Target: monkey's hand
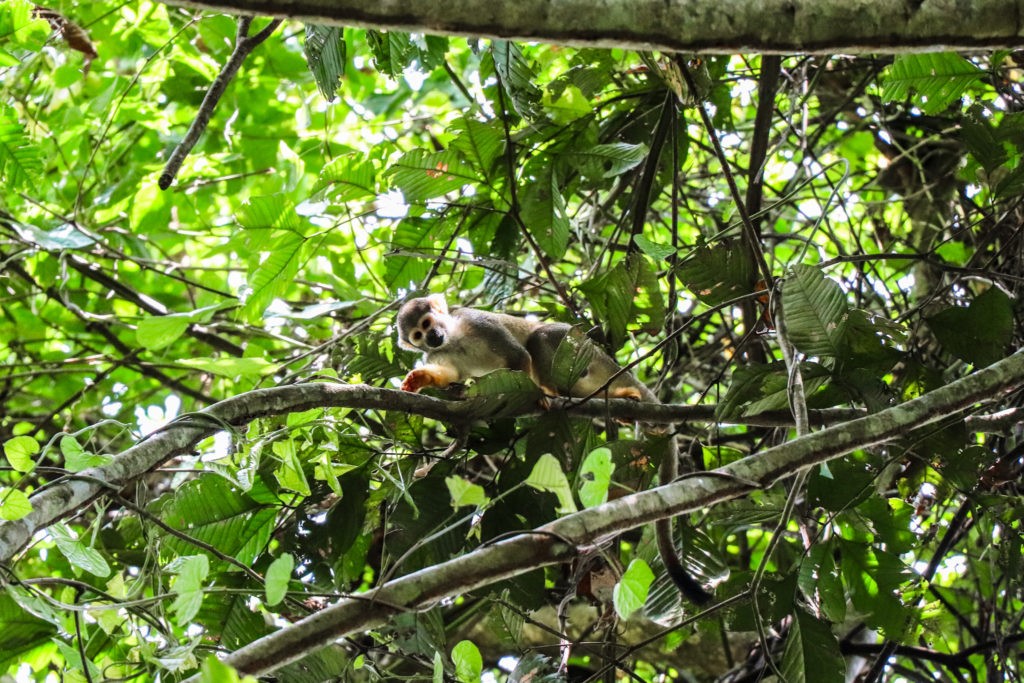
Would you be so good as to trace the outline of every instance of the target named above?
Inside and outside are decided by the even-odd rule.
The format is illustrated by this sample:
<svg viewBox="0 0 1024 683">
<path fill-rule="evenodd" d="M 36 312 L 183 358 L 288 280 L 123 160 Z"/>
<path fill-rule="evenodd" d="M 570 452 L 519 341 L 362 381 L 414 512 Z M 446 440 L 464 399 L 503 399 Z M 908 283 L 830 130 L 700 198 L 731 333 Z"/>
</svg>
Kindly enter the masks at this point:
<svg viewBox="0 0 1024 683">
<path fill-rule="evenodd" d="M 424 388 L 431 387 L 445 388 L 458 380 L 458 373 L 452 368 L 445 366 L 431 364 L 410 371 L 405 378 L 401 386 L 401 390 L 416 393 Z"/>
</svg>

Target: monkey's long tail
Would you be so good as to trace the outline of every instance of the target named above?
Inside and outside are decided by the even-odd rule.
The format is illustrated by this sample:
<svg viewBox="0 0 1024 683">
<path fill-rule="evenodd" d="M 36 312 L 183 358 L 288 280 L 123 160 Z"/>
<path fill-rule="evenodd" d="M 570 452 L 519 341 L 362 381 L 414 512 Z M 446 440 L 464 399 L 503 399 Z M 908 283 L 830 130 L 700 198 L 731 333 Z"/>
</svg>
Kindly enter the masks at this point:
<svg viewBox="0 0 1024 683">
<path fill-rule="evenodd" d="M 713 594 L 709 592 L 697 581 L 690 574 L 683 565 L 673 541 L 672 518 L 660 520 L 655 523 L 656 530 L 655 534 L 660 556 L 670 577 L 685 598 L 698 605 L 705 605 L 712 600 Z"/>
</svg>

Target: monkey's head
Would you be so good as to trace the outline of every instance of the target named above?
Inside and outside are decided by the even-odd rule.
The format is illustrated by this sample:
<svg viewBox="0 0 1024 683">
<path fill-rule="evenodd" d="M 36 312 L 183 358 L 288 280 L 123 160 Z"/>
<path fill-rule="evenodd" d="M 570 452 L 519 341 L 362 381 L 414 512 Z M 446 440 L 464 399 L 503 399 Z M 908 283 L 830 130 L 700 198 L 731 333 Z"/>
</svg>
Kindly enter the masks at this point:
<svg viewBox="0 0 1024 683">
<path fill-rule="evenodd" d="M 398 343 L 401 348 L 412 351 L 429 352 L 442 346 L 446 340 L 450 318 L 445 300 L 439 293 L 429 296 L 410 300 L 401 307 L 397 315 Z"/>
</svg>

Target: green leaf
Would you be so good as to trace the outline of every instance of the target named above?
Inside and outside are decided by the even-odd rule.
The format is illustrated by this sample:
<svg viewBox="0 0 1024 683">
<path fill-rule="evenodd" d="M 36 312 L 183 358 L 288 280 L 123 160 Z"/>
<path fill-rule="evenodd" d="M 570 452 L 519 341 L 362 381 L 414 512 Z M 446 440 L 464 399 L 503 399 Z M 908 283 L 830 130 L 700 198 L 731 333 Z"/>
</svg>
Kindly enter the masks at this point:
<svg viewBox="0 0 1024 683">
<path fill-rule="evenodd" d="M 305 241 L 299 233 L 285 232 L 275 239 L 269 248 L 269 253 L 250 276 L 248 284 L 248 292 L 244 299 L 243 313 L 247 320 L 254 321 L 258 320 L 274 298 L 287 287 L 293 284 L 294 278 L 300 264 L 300 253 Z"/>
<path fill-rule="evenodd" d="M 405 154 L 386 171 L 385 175 L 391 178 L 395 188 L 400 190 L 408 203 L 416 203 L 443 196 L 451 192 L 461 191 L 464 186 L 478 184 L 478 178 L 472 167 L 465 163 L 455 151 L 429 152 L 417 148 Z"/>
<path fill-rule="evenodd" d="M 929 115 L 936 115 L 947 109 L 951 103 L 961 98 L 969 87 L 979 82 L 985 76 L 985 72 L 964 58 L 954 53 L 922 53 L 898 56 L 882 75 L 883 89 L 882 98 L 884 102 L 902 101 L 911 96 L 913 104 Z"/>
<path fill-rule="evenodd" d="M 797 608 L 787 640 L 781 668 L 782 678 L 789 683 L 842 683 L 845 679 L 846 663 L 839 650 L 839 643 L 828 624 L 818 620 L 801 610 Z"/>
<path fill-rule="evenodd" d="M 564 125 L 576 120 L 593 112 L 593 107 L 588 99 L 576 85 L 567 85 L 556 92 L 551 89 L 545 90 L 543 94 L 543 107 L 553 122 Z"/>
<path fill-rule="evenodd" d="M 75 533 L 63 523 L 58 523 L 50 527 L 48 531 L 60 551 L 71 564 L 76 567 L 99 577 L 106 577 L 110 575 L 111 571 L 109 566 L 101 554 L 93 548 L 87 546 L 80 541 Z"/>
<path fill-rule="evenodd" d="M 5 107 L 0 113 L 0 177 L 9 188 L 29 187 L 42 174 L 42 162 L 37 146 L 31 141 L 11 109 Z"/>
<path fill-rule="evenodd" d="M 602 504 L 607 501 L 609 488 L 614 467 L 612 460 L 612 452 L 608 448 L 600 447 L 588 454 L 581 467 L 579 475 L 581 482 L 579 490 L 579 498 L 585 508 L 593 507 Z"/>
<path fill-rule="evenodd" d="M 539 490 L 555 494 L 559 502 L 558 514 L 567 514 L 577 511 L 570 486 L 559 462 L 551 454 L 544 454 L 538 459 L 525 482 L 529 486 Z"/>
<path fill-rule="evenodd" d="M 245 563 L 251 563 L 264 548 L 269 540 L 276 516 L 274 509 L 264 507 L 220 476 L 207 474 L 181 485 L 172 493 L 160 498 L 152 507 L 165 523 L 192 536 Z M 195 552 L 195 546 L 172 535 L 162 533 L 161 542 L 165 548 L 182 555 Z"/>
<path fill-rule="evenodd" d="M 221 303 L 196 309 L 188 312 L 149 316 L 140 320 L 136 330 L 136 338 L 139 344 L 145 348 L 152 350 L 158 350 L 171 344 L 179 338 L 187 329 L 190 324 L 209 322 L 217 311 L 233 305 L 231 301 Z"/>
<path fill-rule="evenodd" d="M 527 184 L 521 193 L 520 216 L 526 228 L 549 257 L 557 259 L 564 255 L 569 243 L 570 233 L 570 226 L 565 204 L 553 166 L 547 163 L 535 171 L 535 175 L 525 178 Z"/>
<path fill-rule="evenodd" d="M 177 595 L 170 608 L 171 613 L 175 615 L 175 621 L 179 627 L 185 628 L 191 625 L 202 604 L 204 594 L 203 585 L 209 573 L 209 562 L 206 555 L 193 555 L 179 558 L 169 566 L 168 570 L 178 575 L 173 587 Z"/>
<path fill-rule="evenodd" d="M 268 568 L 265 575 L 265 583 L 266 605 L 271 606 L 279 604 L 286 596 L 295 562 L 293 556 L 289 553 L 285 553 L 275 559 Z"/>
<path fill-rule="evenodd" d="M 479 508 L 487 504 L 489 500 L 482 486 L 470 482 L 460 477 L 453 476 L 445 477 L 445 482 L 452 499 L 452 506 L 456 509 L 463 506 L 471 506 Z"/>
<path fill-rule="evenodd" d="M 139 345 L 150 350 L 158 350 L 170 345 L 180 337 L 192 322 L 186 314 L 171 314 L 159 316 L 152 316 L 142 319 L 139 323 L 136 330 L 136 339 Z"/>
<path fill-rule="evenodd" d="M 740 241 L 722 241 L 710 247 L 704 246 L 694 249 L 678 268 L 677 275 L 686 287 L 703 302 L 710 305 L 716 305 L 733 299 L 749 292 L 755 280 L 755 267 L 747 252 L 742 247 Z"/>
<path fill-rule="evenodd" d="M 277 194 L 252 197 L 245 202 L 236 216 L 240 224 L 248 230 L 254 232 L 262 230 L 268 232 L 274 229 L 296 232 L 300 231 L 300 221 L 292 203 L 282 195 Z M 258 245 L 263 252 L 262 245 Z"/>
<path fill-rule="evenodd" d="M 495 163 L 504 150 L 505 144 L 504 134 L 500 123 L 497 119 L 486 123 L 467 117 L 462 117 L 454 122 L 448 131 L 456 136 L 449 143 L 449 148 L 457 151 L 465 159 L 486 179 L 490 180 L 492 171 Z"/>
<path fill-rule="evenodd" d="M 992 286 L 974 299 L 968 307 L 951 307 L 926 319 L 928 327 L 946 350 L 961 359 L 978 367 L 989 365 L 1005 357 L 1014 334 L 1014 321 L 1013 304 L 1007 295 L 998 287 Z"/>
<path fill-rule="evenodd" d="M 616 613 L 623 619 L 628 619 L 634 612 L 643 607 L 647 599 L 650 587 L 655 577 L 647 563 L 640 559 L 634 559 L 630 563 L 620 580 L 615 586 L 613 592 L 613 603 Z"/>
<path fill-rule="evenodd" d="M 87 452 L 73 436 L 66 435 L 61 438 L 60 447 L 64 460 L 64 467 L 71 472 L 80 472 L 91 467 L 101 466 L 112 462 L 113 456 L 106 454 L 95 454 Z"/>
<path fill-rule="evenodd" d="M 793 267 L 791 276 L 786 279 L 782 291 L 782 305 L 785 332 L 790 342 L 800 351 L 809 356 L 838 358 L 842 355 L 848 308 L 845 294 L 837 283 L 825 277 L 819 268 L 798 265 Z"/>
<path fill-rule="evenodd" d="M 525 408 L 536 404 L 541 398 L 541 391 L 525 372 L 506 369 L 499 369 L 477 378 L 466 392 L 467 397 L 474 401 L 476 409 L 488 414 L 492 418 L 501 416 L 518 414 Z"/>
<path fill-rule="evenodd" d="M 0 488 L 0 519 L 8 521 L 15 521 L 23 518 L 32 512 L 33 507 L 27 495 L 19 489 L 11 488 Z"/>
<path fill-rule="evenodd" d="M 313 75 L 321 93 L 329 101 L 334 99 L 340 82 L 345 73 L 346 53 L 346 46 L 343 27 L 305 23 L 305 52 L 310 71 Z"/>
<path fill-rule="evenodd" d="M 644 254 L 653 259 L 658 260 L 664 260 L 675 254 L 677 250 L 672 246 L 654 242 L 642 235 L 639 234 L 634 236 L 634 241 Z"/>
<path fill-rule="evenodd" d="M 617 176 L 641 164 L 647 158 L 648 148 L 643 144 L 614 143 L 595 145 L 584 150 L 573 151 L 569 156 L 572 161 L 580 170 L 583 174 L 595 178 L 609 178 Z"/>
<path fill-rule="evenodd" d="M 340 156 L 330 161 L 322 169 L 311 193 L 317 196 L 322 196 L 337 204 L 360 199 L 368 199 L 376 197 L 377 192 L 376 177 L 376 169 L 371 160 L 362 155 L 353 153 Z"/>
<path fill-rule="evenodd" d="M 81 249 L 97 243 L 96 237 L 73 223 L 66 223 L 50 230 L 45 230 L 30 224 L 15 221 L 11 221 L 12 226 L 16 229 L 21 238 L 36 245 L 45 250 L 55 251 Z"/>
<path fill-rule="evenodd" d="M 394 30 L 383 31 L 367 30 L 366 35 L 367 43 L 373 53 L 377 70 L 394 78 L 400 78 L 402 73 L 410 64 L 412 59 L 416 52 L 408 33 Z"/>
<path fill-rule="evenodd" d="M 452 660 L 455 665 L 456 677 L 464 683 L 476 683 L 481 680 L 483 665 L 481 653 L 475 644 L 468 640 L 462 640 L 453 647 L 451 654 Z"/>
<path fill-rule="evenodd" d="M 494 40 L 492 44 L 491 53 L 495 69 L 501 80 L 501 85 L 510 99 L 516 112 L 525 119 L 534 120 L 540 117 L 543 92 L 534 84 L 538 81 L 537 75 L 528 63 L 520 45 L 516 43 L 502 40 Z"/>
<path fill-rule="evenodd" d="M 40 450 L 38 442 L 32 436 L 15 436 L 4 443 L 4 454 L 14 470 L 18 472 L 29 472 L 34 466 L 33 456 L 37 454 Z"/>
<path fill-rule="evenodd" d="M 306 496 L 310 495 L 311 490 L 303 468 L 303 465 L 298 455 L 295 442 L 290 439 L 274 442 L 272 446 L 273 453 L 281 460 L 274 474 L 279 484 L 283 487 Z"/>
</svg>

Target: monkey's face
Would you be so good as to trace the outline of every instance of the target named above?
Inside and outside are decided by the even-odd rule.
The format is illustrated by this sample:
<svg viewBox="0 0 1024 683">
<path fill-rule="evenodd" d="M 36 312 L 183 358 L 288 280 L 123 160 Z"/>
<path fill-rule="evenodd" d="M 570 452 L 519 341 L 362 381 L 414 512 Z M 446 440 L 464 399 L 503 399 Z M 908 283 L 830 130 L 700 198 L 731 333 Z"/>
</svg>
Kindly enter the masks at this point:
<svg viewBox="0 0 1024 683">
<path fill-rule="evenodd" d="M 438 294 L 429 297 L 413 299 L 402 306 L 397 316 L 398 342 L 400 347 L 412 351 L 430 352 L 443 346 L 448 334 L 447 326 L 449 317 L 444 300 Z"/>
</svg>

